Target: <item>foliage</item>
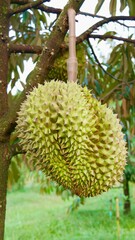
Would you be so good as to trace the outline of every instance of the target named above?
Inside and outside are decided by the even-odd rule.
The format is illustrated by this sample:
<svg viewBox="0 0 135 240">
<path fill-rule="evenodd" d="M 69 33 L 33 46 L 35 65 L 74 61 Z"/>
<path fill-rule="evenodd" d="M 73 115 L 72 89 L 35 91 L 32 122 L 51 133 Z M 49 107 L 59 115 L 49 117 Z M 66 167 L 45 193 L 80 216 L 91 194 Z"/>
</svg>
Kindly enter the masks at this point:
<svg viewBox="0 0 135 240">
<path fill-rule="evenodd" d="M 20 160 L 18 156 L 14 157 L 13 157 L 11 161 L 10 168 L 9 166 L 8 179 L 8 189 L 13 189 L 11 188 L 15 185 L 13 184 L 19 183 L 20 179 L 21 177 L 22 179 L 22 170 Z"/>
<path fill-rule="evenodd" d="M 123 129 L 125 133 L 128 144 L 129 158 L 132 162 L 135 147 L 134 146 L 134 136 L 135 132 L 134 127 L 135 107 L 134 109 L 135 96 L 134 92 L 135 86 L 135 71 L 134 67 L 135 51 L 133 44 L 127 42 L 115 43 L 112 48 L 112 40 L 106 40 L 106 44 L 110 45 L 111 53 L 106 59 L 104 58 L 100 64 L 99 58 L 95 52 L 91 42 L 87 39 L 86 41 L 78 45 L 77 46 L 77 56 L 79 65 L 78 67 L 79 73 L 78 75 L 79 81 L 83 86 L 87 85 L 89 89 L 92 89 L 93 94 L 102 101 L 107 103 L 117 112 L 119 117 L 123 123 L 124 128 Z M 52 30 L 52 24 L 47 22 L 48 13 L 35 9 L 30 9 L 30 10 L 19 13 L 11 17 L 10 27 L 12 44 L 22 44 L 43 46 L 49 38 L 49 35 Z M 24 60 L 27 60 L 31 55 L 34 63 L 38 60 L 39 56 L 34 54 L 33 55 L 27 54 L 12 54 L 10 55 L 9 68 L 9 81 L 11 85 L 11 89 L 13 88 L 20 77 L 18 69 L 22 72 L 24 71 Z M 61 79 L 65 81 L 67 78 L 66 61 L 68 57 L 68 53 L 64 51 L 64 52 L 61 51 L 58 56 L 48 75 L 48 79 Z M 56 190 L 56 194 L 62 194 L 62 198 L 69 198 L 70 193 L 48 179 L 39 172 L 37 175 L 37 179 L 41 184 L 41 192 L 51 193 L 51 192 Z M 120 9 L 121 13 L 128 5 L 129 9 L 129 13 L 132 17 L 134 9 L 133 6 L 134 4 L 132 0 L 128 1 L 120 1 Z M 111 15 L 115 16 L 118 3 L 119 2 L 110 0 L 109 10 Z M 134 166 L 128 165 L 125 171 L 125 175 L 130 173 L 130 180 L 134 181 Z M 9 176 L 15 174 L 14 180 L 18 180 L 16 171 L 13 170 L 18 168 L 14 160 L 10 167 L 9 173 L 12 172 Z M 99 0 L 95 8 L 95 14 L 97 14 L 100 10 L 105 1 L 103 0 Z M 102 36 L 118 36 L 118 32 L 114 31 L 109 31 L 106 27 L 106 33 Z M 80 200 L 76 199 L 73 203 L 73 209 L 79 204 Z M 133 40 L 133 34 L 129 34 L 128 38 Z M 102 38 L 97 42 L 97 46 L 102 42 Z M 16 5 L 12 5 L 12 10 L 16 9 Z M 21 22 L 19 31 L 17 22 Z M 68 35 L 65 39 L 65 43 L 67 43 Z M 11 183 L 15 183 L 12 179 Z"/>
<path fill-rule="evenodd" d="M 7 0 L 5 1 L 0 1 L 0 64 L 1 75 L 0 84 L 0 145 L 1 149 L 0 154 L 0 202 L 4 205 L 0 210 L 0 238 L 3 239 L 4 231 L 4 223 L 6 207 L 6 198 L 7 174 L 11 158 L 21 152 L 14 142 L 19 143 L 15 140 L 11 145 L 10 137 L 11 133 L 15 136 L 13 133 L 15 128 L 17 115 L 21 104 L 25 99 L 27 94 L 39 83 L 43 84 L 45 79 L 57 78 L 58 77 L 62 78 L 66 71 L 65 64 L 66 52 L 68 48 L 67 40 L 68 34 L 68 27 L 67 10 L 69 6 L 73 7 L 78 15 L 84 15 L 90 18 L 89 23 L 92 17 L 96 19 L 94 23 L 76 39 L 79 64 L 79 77 L 78 81 L 83 85 L 87 85 L 92 91 L 94 95 L 104 103 L 106 103 L 116 111 L 123 124 L 123 130 L 125 130 L 128 149 L 128 164 L 133 167 L 134 162 L 133 157 L 135 149 L 134 144 L 135 129 L 134 125 L 135 115 L 135 78 L 134 61 L 135 57 L 134 42 L 134 27 L 132 23 L 135 19 L 135 0 L 109 0 L 109 17 L 98 15 L 106 0 L 98 0 L 93 14 L 89 12 L 85 13 L 79 11 L 85 0 L 76 1 L 72 0 L 62 9 L 47 6 L 46 1 L 39 0 L 35 1 L 23 0 Z M 9 171 L 9 188 L 17 180 L 21 181 L 22 186 L 26 180 L 20 177 L 21 166 L 20 161 L 13 158 L 11 164 Z M 20 80 L 21 73 L 26 72 L 28 66 L 24 64 L 24 60 L 28 60 L 31 57 L 35 65 L 34 69 L 24 82 L 22 82 L 23 91 L 17 92 L 16 96 L 12 96 L 12 90 Z M 107 58 L 102 58 L 96 49 L 101 48 L 104 40 L 105 46 L 109 46 L 109 52 Z M 123 31 L 123 36 L 121 36 L 116 26 L 119 26 Z M 49 70 L 53 71 L 54 75 L 49 77 Z M 55 12 L 54 21 L 51 23 L 51 17 Z M 124 10 L 129 9 L 129 14 L 125 15 Z M 118 14 L 118 5 L 122 14 Z M 112 29 L 111 22 L 116 28 Z M 90 4 L 94 1 L 89 1 Z M 94 40 L 99 38 L 99 41 Z M 57 227 L 57 221 L 55 226 Z"/>
<path fill-rule="evenodd" d="M 128 5 L 129 9 L 130 15 L 133 16 L 135 15 L 135 4 L 134 0 L 120 0 L 120 11 L 121 13 Z M 119 2 L 118 0 L 110 0 L 109 6 L 109 10 L 111 15 L 115 16 L 116 14 L 117 5 Z M 95 8 L 95 14 L 98 13 L 102 6 L 105 1 L 106 0 L 98 0 L 98 2 Z"/>
<path fill-rule="evenodd" d="M 53 29 L 52 28 L 52 22 L 48 20 L 49 14 L 44 11 L 37 9 L 32 8 L 26 11 L 15 14 L 11 17 L 10 26 L 10 39 L 12 44 L 19 44 L 37 46 L 41 46 L 45 45 L 50 33 Z M 133 59 L 135 55 L 134 45 L 125 42 L 117 45 L 113 48 L 107 63 L 103 63 L 106 67 L 106 72 L 108 72 L 115 78 L 120 80 L 124 79 L 133 80 L 135 74 L 133 66 Z M 89 48 L 86 54 L 90 59 L 87 69 L 88 73 L 89 87 L 95 89 L 97 95 L 99 95 L 101 90 L 98 89 L 103 87 L 101 98 L 105 96 L 108 92 L 115 88 L 119 87 L 119 81 L 116 81 L 104 72 L 96 61 Z M 20 77 L 20 72 L 24 72 L 24 60 L 28 60 L 31 55 L 33 62 L 37 62 L 38 58 L 38 55 L 24 54 L 14 52 L 10 55 L 8 81 L 11 85 L 11 89 L 13 88 Z M 54 66 L 51 67 L 51 70 L 48 76 L 49 79 L 66 79 L 66 60 L 69 54 L 65 53 L 64 56 L 59 55 L 56 60 Z M 85 68 L 86 62 L 84 57 L 85 55 L 85 49 L 84 45 L 77 46 L 77 55 L 79 63 L 79 79 L 82 83 L 85 73 Z M 120 0 L 120 11 L 123 12 L 128 5 L 129 9 L 130 16 L 134 15 L 134 0 L 124 1 L 126 0 Z M 109 11 L 112 16 L 116 15 L 116 10 L 118 7 L 118 0 L 110 0 Z M 95 16 L 100 10 L 104 4 L 105 0 L 99 0 L 95 8 Z M 119 33 L 111 31 L 111 32 L 106 31 L 105 35 L 117 36 Z M 12 10 L 16 10 L 16 5 L 12 5 Z M 133 34 L 128 36 L 129 39 L 133 39 Z M 18 22 L 20 22 L 20 26 L 18 31 Z"/>
<path fill-rule="evenodd" d="M 39 10 L 34 9 L 26 11 L 25 11 L 12 16 L 11 18 L 10 25 L 10 31 L 9 33 L 12 44 L 24 44 L 37 46 L 41 46 L 45 44 L 45 40 L 48 36 L 47 16 L 48 14 L 41 11 Z M 11 86 L 11 90 L 15 85 L 18 80 L 19 80 L 20 76 L 19 69 L 22 74 L 24 71 L 24 60 L 28 60 L 31 56 L 33 60 L 34 63 L 36 59 L 37 61 L 37 56 L 28 54 L 12 53 L 10 56 L 9 62 L 8 81 Z M 16 5 L 12 5 L 12 10 L 16 9 Z M 18 30 L 18 22 L 20 23 L 19 28 Z"/>
</svg>

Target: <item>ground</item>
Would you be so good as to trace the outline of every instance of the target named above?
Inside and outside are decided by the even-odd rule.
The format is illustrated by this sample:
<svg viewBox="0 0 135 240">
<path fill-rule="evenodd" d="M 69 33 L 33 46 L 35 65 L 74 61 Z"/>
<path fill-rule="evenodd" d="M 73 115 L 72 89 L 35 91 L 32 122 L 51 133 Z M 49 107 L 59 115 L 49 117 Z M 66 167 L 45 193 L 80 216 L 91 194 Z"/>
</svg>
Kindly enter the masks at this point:
<svg viewBox="0 0 135 240">
<path fill-rule="evenodd" d="M 123 193 L 122 188 L 116 188 L 109 191 L 109 192 L 97 197 L 86 199 L 85 204 L 80 206 L 78 209 L 71 213 L 67 213 L 68 208 L 72 204 L 73 200 L 72 198 L 69 200 L 63 201 L 60 196 L 57 196 L 53 194 L 49 195 L 40 195 L 38 188 L 24 188 L 23 190 L 8 192 L 7 205 L 6 228 L 5 240 L 118 240 L 116 239 L 125 240 L 135 240 L 135 195 L 132 189 L 132 209 L 131 214 L 125 216 L 123 213 Z M 118 238 L 118 232 L 116 218 L 116 197 L 120 198 L 119 199 L 120 211 L 120 238 Z M 112 212 L 110 211 L 111 205 L 112 200 Z"/>
</svg>

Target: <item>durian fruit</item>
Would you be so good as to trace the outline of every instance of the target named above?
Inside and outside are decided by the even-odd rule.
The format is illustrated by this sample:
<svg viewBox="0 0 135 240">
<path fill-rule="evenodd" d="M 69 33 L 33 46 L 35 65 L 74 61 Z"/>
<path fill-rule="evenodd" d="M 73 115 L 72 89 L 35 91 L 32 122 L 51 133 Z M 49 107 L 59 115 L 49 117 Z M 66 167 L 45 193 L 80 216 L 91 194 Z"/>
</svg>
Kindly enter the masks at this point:
<svg viewBox="0 0 135 240">
<path fill-rule="evenodd" d="M 56 79 L 54 80 L 61 79 L 63 80 L 61 81 L 67 82 L 67 61 L 69 53 L 67 52 L 66 52 L 63 54 L 58 56 L 55 61 L 48 74 L 48 78 L 49 80 Z M 86 59 L 85 56 L 86 50 L 84 45 L 77 45 L 76 48 L 76 55 L 78 63 L 78 73 L 77 75 L 79 79 L 82 79 L 82 76 L 84 76 L 84 67 L 86 63 Z M 69 39 L 67 39 L 67 43 L 68 45 Z"/>
<path fill-rule="evenodd" d="M 121 126 L 117 117 L 111 110 L 91 96 L 87 88 L 83 88 L 76 83 L 70 82 L 66 83 L 59 81 L 50 81 L 52 82 L 47 82 L 43 85 L 38 85 L 28 96 L 26 100 L 22 105 L 19 114 L 17 122 L 17 132 L 23 149 L 36 166 L 52 179 L 72 192 L 77 195 L 86 197 L 90 196 L 94 196 L 106 191 L 121 179 L 126 161 L 126 149 L 121 130 Z"/>
</svg>

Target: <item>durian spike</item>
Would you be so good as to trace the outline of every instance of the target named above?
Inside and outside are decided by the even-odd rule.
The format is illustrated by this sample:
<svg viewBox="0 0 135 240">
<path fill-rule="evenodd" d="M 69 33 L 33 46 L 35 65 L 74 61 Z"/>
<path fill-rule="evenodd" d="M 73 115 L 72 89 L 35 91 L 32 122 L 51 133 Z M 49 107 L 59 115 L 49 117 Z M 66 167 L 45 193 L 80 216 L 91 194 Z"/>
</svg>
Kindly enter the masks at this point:
<svg viewBox="0 0 135 240">
<path fill-rule="evenodd" d="M 76 56 L 76 44 L 75 27 L 75 17 L 76 13 L 74 9 L 71 8 L 69 9 L 68 10 L 69 29 L 69 57 L 67 61 L 67 69 L 68 77 L 68 81 L 75 82 L 77 81 L 77 75 L 78 69 L 77 71 L 78 65 L 78 64 Z"/>
</svg>

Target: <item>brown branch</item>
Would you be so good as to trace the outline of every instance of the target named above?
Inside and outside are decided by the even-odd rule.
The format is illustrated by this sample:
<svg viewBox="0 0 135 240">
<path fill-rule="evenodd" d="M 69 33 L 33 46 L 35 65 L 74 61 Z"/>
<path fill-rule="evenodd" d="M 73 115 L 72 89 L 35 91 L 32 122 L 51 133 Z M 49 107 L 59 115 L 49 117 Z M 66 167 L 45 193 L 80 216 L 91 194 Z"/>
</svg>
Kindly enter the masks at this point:
<svg viewBox="0 0 135 240">
<path fill-rule="evenodd" d="M 129 26 L 119 21 L 116 21 L 116 23 L 117 23 L 123 27 L 125 27 L 129 29 L 130 28 L 135 28 L 135 27 L 131 26 Z"/>
<path fill-rule="evenodd" d="M 32 1 L 29 0 L 11 0 L 10 3 L 13 4 L 23 5 L 28 3 Z"/>
<path fill-rule="evenodd" d="M 28 53 L 37 54 L 41 54 L 41 53 L 43 49 L 43 47 L 35 45 L 16 44 L 10 43 L 8 48 L 9 50 L 9 54 L 14 53 Z M 105 40 L 109 38 L 117 40 L 131 43 L 135 44 L 135 40 L 124 38 L 114 36 L 106 35 L 97 35 L 97 34 L 95 35 L 93 34 L 89 36 L 89 38 L 93 38 L 93 39 L 97 38 Z M 61 50 L 59 51 L 65 52 L 68 48 L 69 47 L 65 44 L 62 44 L 61 46 Z M 105 69 L 102 67 L 101 67 L 104 72 L 105 72 L 116 80 L 117 80 L 119 79 L 115 79 L 111 74 L 107 73 Z M 94 57 L 95 55 L 95 59 L 98 63 L 100 67 L 100 65 L 102 66 L 96 58 L 95 54 L 93 53 Z M 78 45 L 81 42 L 77 42 Z"/>
<path fill-rule="evenodd" d="M 14 15 L 15 14 L 23 12 L 29 9 L 34 8 L 40 5 L 45 2 L 50 2 L 50 0 L 36 0 L 38 1 L 31 2 L 16 8 L 17 9 L 10 10 L 9 15 L 10 16 Z"/>
<path fill-rule="evenodd" d="M 99 18 L 106 19 L 106 17 L 100 15 L 88 13 L 87 12 L 79 11 L 79 13 L 78 14 L 91 17 L 95 18 Z"/>
<path fill-rule="evenodd" d="M 59 53 L 66 34 L 68 30 L 68 23 L 67 10 L 71 7 L 78 13 L 79 10 L 81 6 L 84 2 L 86 0 L 69 0 L 67 4 L 59 16 L 54 28 L 49 37 L 46 43 L 34 69 L 27 78 L 27 82 L 26 87 L 23 92 L 19 95 L 17 101 L 14 101 L 14 102 L 7 113 L 0 120 L 0 131 L 5 135 L 10 133 L 13 131 L 16 124 L 15 122 L 17 117 L 17 112 L 19 111 L 21 103 L 26 99 L 26 95 L 27 95 L 29 91 L 33 91 L 31 90 L 39 84 L 37 83 L 43 84 L 45 80 L 46 79 L 50 69 Z"/>
<path fill-rule="evenodd" d="M 48 13 L 56 14 L 60 14 L 62 10 L 63 9 L 58 8 L 55 8 L 43 5 L 41 5 L 37 7 L 33 7 L 35 8 Z"/>
<path fill-rule="evenodd" d="M 128 38 L 116 37 L 118 36 L 103 34 L 105 35 L 93 34 L 92 34 L 88 37 L 91 38 L 97 39 L 96 38 L 105 40 L 108 39 L 114 39 L 115 40 L 122 41 L 130 43 L 135 44 L 135 40 Z"/>
<path fill-rule="evenodd" d="M 86 16 L 87 18 L 87 16 L 95 18 L 98 18 L 107 19 L 107 17 L 105 17 L 102 15 L 93 14 L 85 12 L 79 11 L 79 14 L 82 15 Z M 120 25 L 125 27 L 128 28 L 135 28 L 135 26 L 129 26 L 125 24 L 118 21 L 115 22 L 119 24 L 120 24 Z"/>
<path fill-rule="evenodd" d="M 96 30 L 97 30 L 104 25 L 108 23 L 117 21 L 122 20 L 127 21 L 125 20 L 130 21 L 135 21 L 135 16 L 115 16 L 107 18 L 106 18 L 96 23 L 92 26 L 86 31 L 79 36 L 77 38 L 77 43 L 79 43 L 83 42 L 83 41 L 88 39 L 90 37 L 91 33 L 95 31 Z"/>
<path fill-rule="evenodd" d="M 41 10 L 42 11 L 49 13 L 60 14 L 62 10 L 63 9 L 57 8 L 55 8 L 43 5 L 42 3 L 41 5 L 37 6 L 33 6 L 32 8 Z M 11 0 L 12 5 L 13 4 L 24 5 L 32 2 L 29 0 Z"/>
<path fill-rule="evenodd" d="M 9 51 L 10 55 L 12 53 L 30 53 L 37 54 L 41 54 L 41 53 L 43 49 L 43 47 L 35 45 L 29 45 L 19 44 L 15 44 L 11 43 L 10 45 L 9 43 Z"/>
</svg>

